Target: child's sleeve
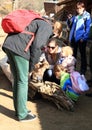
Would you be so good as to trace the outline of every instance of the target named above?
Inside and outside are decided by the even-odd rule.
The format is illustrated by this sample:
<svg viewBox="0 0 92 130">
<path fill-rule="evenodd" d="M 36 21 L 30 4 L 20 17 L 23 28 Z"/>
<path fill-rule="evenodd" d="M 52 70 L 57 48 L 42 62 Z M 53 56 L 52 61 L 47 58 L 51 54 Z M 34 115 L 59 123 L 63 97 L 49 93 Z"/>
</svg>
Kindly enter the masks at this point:
<svg viewBox="0 0 92 130">
<path fill-rule="evenodd" d="M 68 73 L 64 73 L 61 77 L 60 82 L 60 87 L 65 91 L 67 87 L 68 84 L 69 86 L 70 82 L 70 75 Z"/>
</svg>

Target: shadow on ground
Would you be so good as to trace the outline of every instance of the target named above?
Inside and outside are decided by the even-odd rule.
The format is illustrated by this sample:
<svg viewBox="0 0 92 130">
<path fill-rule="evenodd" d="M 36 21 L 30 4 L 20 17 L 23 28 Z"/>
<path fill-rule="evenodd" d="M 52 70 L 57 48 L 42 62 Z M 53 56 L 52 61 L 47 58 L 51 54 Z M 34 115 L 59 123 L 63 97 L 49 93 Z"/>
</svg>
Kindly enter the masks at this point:
<svg viewBox="0 0 92 130">
<path fill-rule="evenodd" d="M 7 127 L 7 129 L 10 129 L 11 124 L 13 126 L 11 127 L 16 127 L 16 130 L 20 130 L 20 128 L 23 130 L 27 129 L 28 130 L 32 129 L 33 130 L 70 130 L 92 130 L 92 98 L 84 95 L 81 96 L 79 100 L 75 106 L 75 110 L 76 111 L 72 112 L 65 110 L 61 110 L 63 111 L 58 110 L 56 106 L 52 103 L 48 101 L 41 98 L 30 101 L 27 102 L 29 102 L 29 106 L 31 106 L 31 110 L 38 116 L 37 120 L 36 120 L 33 122 L 28 123 L 24 124 L 18 124 L 20 123 L 16 121 L 16 119 L 13 107 L 12 98 L 12 94 L 11 84 L 8 80 L 4 75 L 1 75 L 0 78 L 0 95 L 1 99 L 0 104 L 0 115 L 1 113 L 0 120 L 2 125 L 0 125 L 0 129 L 4 128 L 4 123 Z M 7 102 L 9 102 L 8 106 L 7 103 Z M 3 100 L 5 101 L 2 101 Z"/>
</svg>

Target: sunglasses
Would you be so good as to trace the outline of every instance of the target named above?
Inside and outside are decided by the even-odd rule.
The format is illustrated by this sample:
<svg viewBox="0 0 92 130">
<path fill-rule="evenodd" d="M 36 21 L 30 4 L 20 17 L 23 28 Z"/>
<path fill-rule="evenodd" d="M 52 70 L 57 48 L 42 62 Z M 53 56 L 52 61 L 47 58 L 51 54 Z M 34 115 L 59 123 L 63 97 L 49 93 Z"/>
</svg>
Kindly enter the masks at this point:
<svg viewBox="0 0 92 130">
<path fill-rule="evenodd" d="M 55 49 L 55 47 L 50 46 L 46 46 L 50 49 L 51 47 L 51 49 Z"/>
</svg>

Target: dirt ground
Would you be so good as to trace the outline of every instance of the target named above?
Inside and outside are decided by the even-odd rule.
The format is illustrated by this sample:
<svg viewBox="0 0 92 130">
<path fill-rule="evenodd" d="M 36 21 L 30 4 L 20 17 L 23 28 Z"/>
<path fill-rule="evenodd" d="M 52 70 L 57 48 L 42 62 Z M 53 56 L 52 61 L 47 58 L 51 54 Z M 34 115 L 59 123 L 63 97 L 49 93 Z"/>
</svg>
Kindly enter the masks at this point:
<svg viewBox="0 0 92 130">
<path fill-rule="evenodd" d="M 61 110 L 63 111 L 58 110 L 56 106 L 50 102 L 46 100 L 42 99 L 29 100 L 27 103 L 28 109 L 32 111 L 33 113 L 37 115 L 37 119 L 31 122 L 29 122 L 21 123 L 16 120 L 15 114 L 13 106 L 12 93 L 11 83 L 9 81 L 5 76 L 5 75 L 1 73 L 0 76 L 0 129 L 3 130 L 41 130 L 92 130 L 92 98 L 90 97 L 84 96 L 86 95 L 81 96 L 79 100 L 75 106 L 75 110 L 76 111 L 72 112 L 65 110 Z"/>
<path fill-rule="evenodd" d="M 92 97 L 88 97 L 84 95 L 81 96 L 79 100 L 75 106 L 75 110 L 76 111 L 72 112 L 65 110 L 61 110 L 63 111 L 58 110 L 56 106 L 52 103 L 46 100 L 42 99 L 29 100 L 27 103 L 28 109 L 32 111 L 33 113 L 37 115 L 37 119 L 31 122 L 21 123 L 16 120 L 15 114 L 13 106 L 13 102 L 12 97 L 13 99 L 12 93 L 12 89 L 11 84 L 9 81 L 1 71 L 0 72 L 0 130 L 38 130 L 92 130 Z M 1 48 L 0 51 L 0 59 L 4 53 L 3 54 Z M 1 36 L 0 39 L 0 43 L 2 43 L 4 39 L 4 36 L 1 40 Z"/>
<path fill-rule="evenodd" d="M 58 110 L 56 106 L 52 103 L 44 99 L 42 99 L 28 100 L 27 105 L 29 110 L 30 110 L 35 114 L 37 115 L 37 119 L 31 122 L 22 123 L 18 122 L 15 116 L 15 114 L 13 106 L 13 102 L 12 97 L 13 99 L 12 93 L 12 89 L 11 84 L 4 74 L 0 71 L 0 130 L 38 130 L 92 130 L 92 97 L 88 97 L 84 95 L 81 96 L 79 100 L 75 106 L 75 110 L 76 111 L 72 112 L 65 110 L 61 110 L 63 111 Z M 1 49 L 0 53 L 0 57 L 2 57 L 3 54 Z"/>
</svg>

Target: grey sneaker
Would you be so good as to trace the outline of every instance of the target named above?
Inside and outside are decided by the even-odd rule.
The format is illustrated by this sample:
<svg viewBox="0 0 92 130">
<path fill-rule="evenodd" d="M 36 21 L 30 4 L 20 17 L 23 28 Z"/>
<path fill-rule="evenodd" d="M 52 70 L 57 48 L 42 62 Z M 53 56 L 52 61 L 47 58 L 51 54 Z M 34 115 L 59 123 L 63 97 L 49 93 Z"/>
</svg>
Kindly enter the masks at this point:
<svg viewBox="0 0 92 130">
<path fill-rule="evenodd" d="M 18 120 L 21 122 L 25 122 L 32 121 L 36 119 L 36 115 L 30 114 L 28 114 L 24 119 Z"/>
</svg>

